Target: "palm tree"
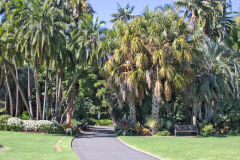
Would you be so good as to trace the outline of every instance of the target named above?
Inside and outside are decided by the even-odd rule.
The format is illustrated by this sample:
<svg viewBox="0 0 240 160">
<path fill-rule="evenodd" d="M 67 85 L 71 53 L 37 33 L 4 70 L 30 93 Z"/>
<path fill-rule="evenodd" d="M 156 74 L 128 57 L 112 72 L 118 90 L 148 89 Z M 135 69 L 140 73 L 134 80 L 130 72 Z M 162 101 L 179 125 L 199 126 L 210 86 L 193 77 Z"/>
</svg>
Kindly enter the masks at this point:
<svg viewBox="0 0 240 160">
<path fill-rule="evenodd" d="M 239 15 L 235 18 L 235 22 L 236 24 L 232 26 L 231 30 L 227 37 L 224 39 L 226 40 L 224 40 L 228 47 L 231 48 L 236 51 L 240 53 L 240 22 L 239 24 L 240 19 L 240 15 Z"/>
<path fill-rule="evenodd" d="M 112 14 L 113 20 L 112 18 L 111 22 L 122 21 L 125 23 L 126 23 L 135 16 L 132 13 L 135 7 L 134 6 L 130 6 L 128 3 L 125 7 L 120 7 L 122 6 L 118 3 L 117 2 L 117 7 L 118 13 L 114 13 Z"/>
<path fill-rule="evenodd" d="M 237 81 L 239 80 L 238 74 L 239 62 L 239 55 L 238 55 L 226 47 L 224 43 L 220 41 L 214 42 L 207 38 L 206 37 L 205 43 L 199 46 L 199 50 L 203 55 L 203 56 L 199 63 L 199 71 L 196 80 L 193 94 L 194 110 L 195 114 L 202 120 L 202 113 L 201 106 L 203 106 L 205 111 L 205 120 L 210 122 L 218 109 L 218 103 L 223 100 L 223 97 L 227 98 L 228 97 L 235 97 L 239 95 L 238 89 L 239 85 Z"/>
<path fill-rule="evenodd" d="M 80 24 L 80 28 L 77 28 L 71 33 L 72 37 L 70 44 L 70 49 L 77 53 L 81 53 L 77 58 L 81 64 L 85 66 L 89 63 L 95 65 L 95 68 L 97 68 L 98 61 L 100 56 L 98 47 L 100 44 L 100 39 L 102 32 L 102 26 L 106 23 L 103 21 L 98 22 L 98 17 L 94 20 L 93 16 L 85 14 L 81 23 Z"/>
<path fill-rule="evenodd" d="M 34 59 L 34 80 L 36 91 L 36 100 L 37 104 L 36 117 L 42 119 L 42 113 L 39 90 L 38 73 L 40 67 L 43 63 L 44 57 L 48 58 L 52 55 L 53 45 L 52 39 L 56 32 L 61 32 L 61 15 L 60 11 L 53 7 L 51 0 L 47 0 L 43 2 L 36 0 L 32 0 L 34 1 L 29 2 L 22 8 L 17 8 L 20 12 L 13 12 L 13 19 L 19 19 L 15 22 L 20 31 L 18 32 L 19 36 L 23 36 L 18 38 L 23 40 L 21 42 L 25 43 L 29 44 L 30 51 L 30 52 Z M 28 42 L 29 39 L 31 41 L 30 45 Z"/>
</svg>

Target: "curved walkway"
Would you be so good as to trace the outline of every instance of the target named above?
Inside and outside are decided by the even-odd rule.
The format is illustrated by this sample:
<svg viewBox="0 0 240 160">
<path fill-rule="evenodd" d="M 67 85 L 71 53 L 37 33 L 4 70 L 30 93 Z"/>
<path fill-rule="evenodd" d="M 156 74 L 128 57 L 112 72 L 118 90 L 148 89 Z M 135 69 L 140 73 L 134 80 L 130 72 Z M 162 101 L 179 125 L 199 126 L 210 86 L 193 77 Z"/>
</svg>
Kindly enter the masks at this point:
<svg viewBox="0 0 240 160">
<path fill-rule="evenodd" d="M 104 127 L 96 126 L 89 132 L 87 132 L 79 137 L 80 138 L 75 138 L 72 143 L 72 147 L 75 153 L 79 156 L 81 160 L 159 160 L 159 159 L 133 149 L 120 142 L 117 138 L 114 133 L 113 127 Z"/>
</svg>

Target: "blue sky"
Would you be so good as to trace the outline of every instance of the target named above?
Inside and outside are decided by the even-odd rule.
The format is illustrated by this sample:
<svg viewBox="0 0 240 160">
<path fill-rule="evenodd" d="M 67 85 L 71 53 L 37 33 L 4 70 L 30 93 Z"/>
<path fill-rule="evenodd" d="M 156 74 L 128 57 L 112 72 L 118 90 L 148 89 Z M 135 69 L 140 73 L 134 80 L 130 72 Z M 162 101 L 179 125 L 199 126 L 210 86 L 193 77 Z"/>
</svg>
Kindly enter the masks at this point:
<svg viewBox="0 0 240 160">
<path fill-rule="evenodd" d="M 105 20 L 103 21 L 107 22 L 106 27 L 110 27 L 113 25 L 109 22 L 111 19 L 111 15 L 112 13 L 116 13 L 117 9 L 117 3 L 118 3 L 122 6 L 127 6 L 125 5 L 129 3 L 131 6 L 135 6 L 134 13 L 135 14 L 141 14 L 143 11 L 145 6 L 148 5 L 150 9 L 154 9 L 155 7 L 163 5 L 167 3 L 172 4 L 173 4 L 174 0 L 89 0 L 90 4 L 92 4 L 93 7 L 99 17 L 100 20 Z M 232 0 L 233 4 L 232 3 L 233 7 L 234 10 L 239 12 L 240 8 L 240 0 Z"/>
</svg>

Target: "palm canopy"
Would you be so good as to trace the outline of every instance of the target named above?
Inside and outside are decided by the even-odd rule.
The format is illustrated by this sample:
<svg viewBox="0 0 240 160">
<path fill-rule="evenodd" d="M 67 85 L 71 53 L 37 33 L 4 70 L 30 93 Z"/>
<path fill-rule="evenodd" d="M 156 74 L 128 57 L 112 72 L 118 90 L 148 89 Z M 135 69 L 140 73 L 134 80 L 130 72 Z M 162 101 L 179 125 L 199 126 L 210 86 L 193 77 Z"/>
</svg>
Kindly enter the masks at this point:
<svg viewBox="0 0 240 160">
<path fill-rule="evenodd" d="M 128 3 L 125 7 L 121 7 L 121 6 L 118 2 L 117 7 L 118 13 L 114 13 L 112 14 L 113 20 L 112 18 L 111 22 L 122 21 L 125 23 L 126 23 L 135 16 L 132 13 L 135 7 L 134 6 L 130 6 Z"/>
<path fill-rule="evenodd" d="M 76 54 L 75 56 L 79 62 L 85 66 L 89 63 L 93 64 L 94 63 L 98 61 L 100 57 L 100 53 L 98 47 L 100 44 L 100 39 L 103 32 L 103 25 L 105 24 L 104 20 L 99 22 L 98 17 L 94 19 L 92 15 L 87 15 L 86 13 L 83 17 L 82 21 L 80 23 L 80 28 L 75 28 L 77 29 L 73 30 L 71 34 L 70 47 Z"/>
</svg>

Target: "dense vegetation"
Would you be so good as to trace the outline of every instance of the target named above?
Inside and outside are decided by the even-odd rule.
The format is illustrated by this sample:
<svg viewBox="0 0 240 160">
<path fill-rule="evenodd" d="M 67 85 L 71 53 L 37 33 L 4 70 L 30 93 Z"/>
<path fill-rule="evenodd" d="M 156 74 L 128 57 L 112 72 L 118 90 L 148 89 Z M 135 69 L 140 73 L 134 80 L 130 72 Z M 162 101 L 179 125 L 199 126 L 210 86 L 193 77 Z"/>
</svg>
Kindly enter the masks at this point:
<svg viewBox="0 0 240 160">
<path fill-rule="evenodd" d="M 124 8 L 118 6 L 119 13 L 113 14 L 113 29 L 106 29 L 102 27 L 103 22 L 93 17 L 95 11 L 86 0 L 17 0 L 3 0 L 0 7 L 2 16 L 0 29 L 1 77 L 1 98 L 5 103 L 5 108 L 10 115 L 17 117 L 26 110 L 31 119 L 56 120 L 61 123 L 65 122 L 71 124 L 72 117 L 78 120 L 92 118 L 97 119 L 99 110 L 102 114 L 101 117 L 105 119 L 110 118 L 115 122 L 119 122 L 119 131 L 124 130 L 121 125 L 128 131 L 143 127 L 142 133 L 149 134 L 142 125 L 149 127 L 154 133 L 158 130 L 172 130 L 174 124 L 194 124 L 201 128 L 210 123 L 214 132 L 222 131 L 226 128 L 235 132 L 240 129 L 240 94 L 239 90 L 240 54 L 240 14 L 232 11 L 231 4 L 224 0 L 213 1 L 209 0 L 175 0 L 175 6 L 167 5 L 163 7 L 159 7 L 152 11 L 147 7 L 142 15 L 132 15 L 133 8 L 128 5 Z"/>
</svg>

